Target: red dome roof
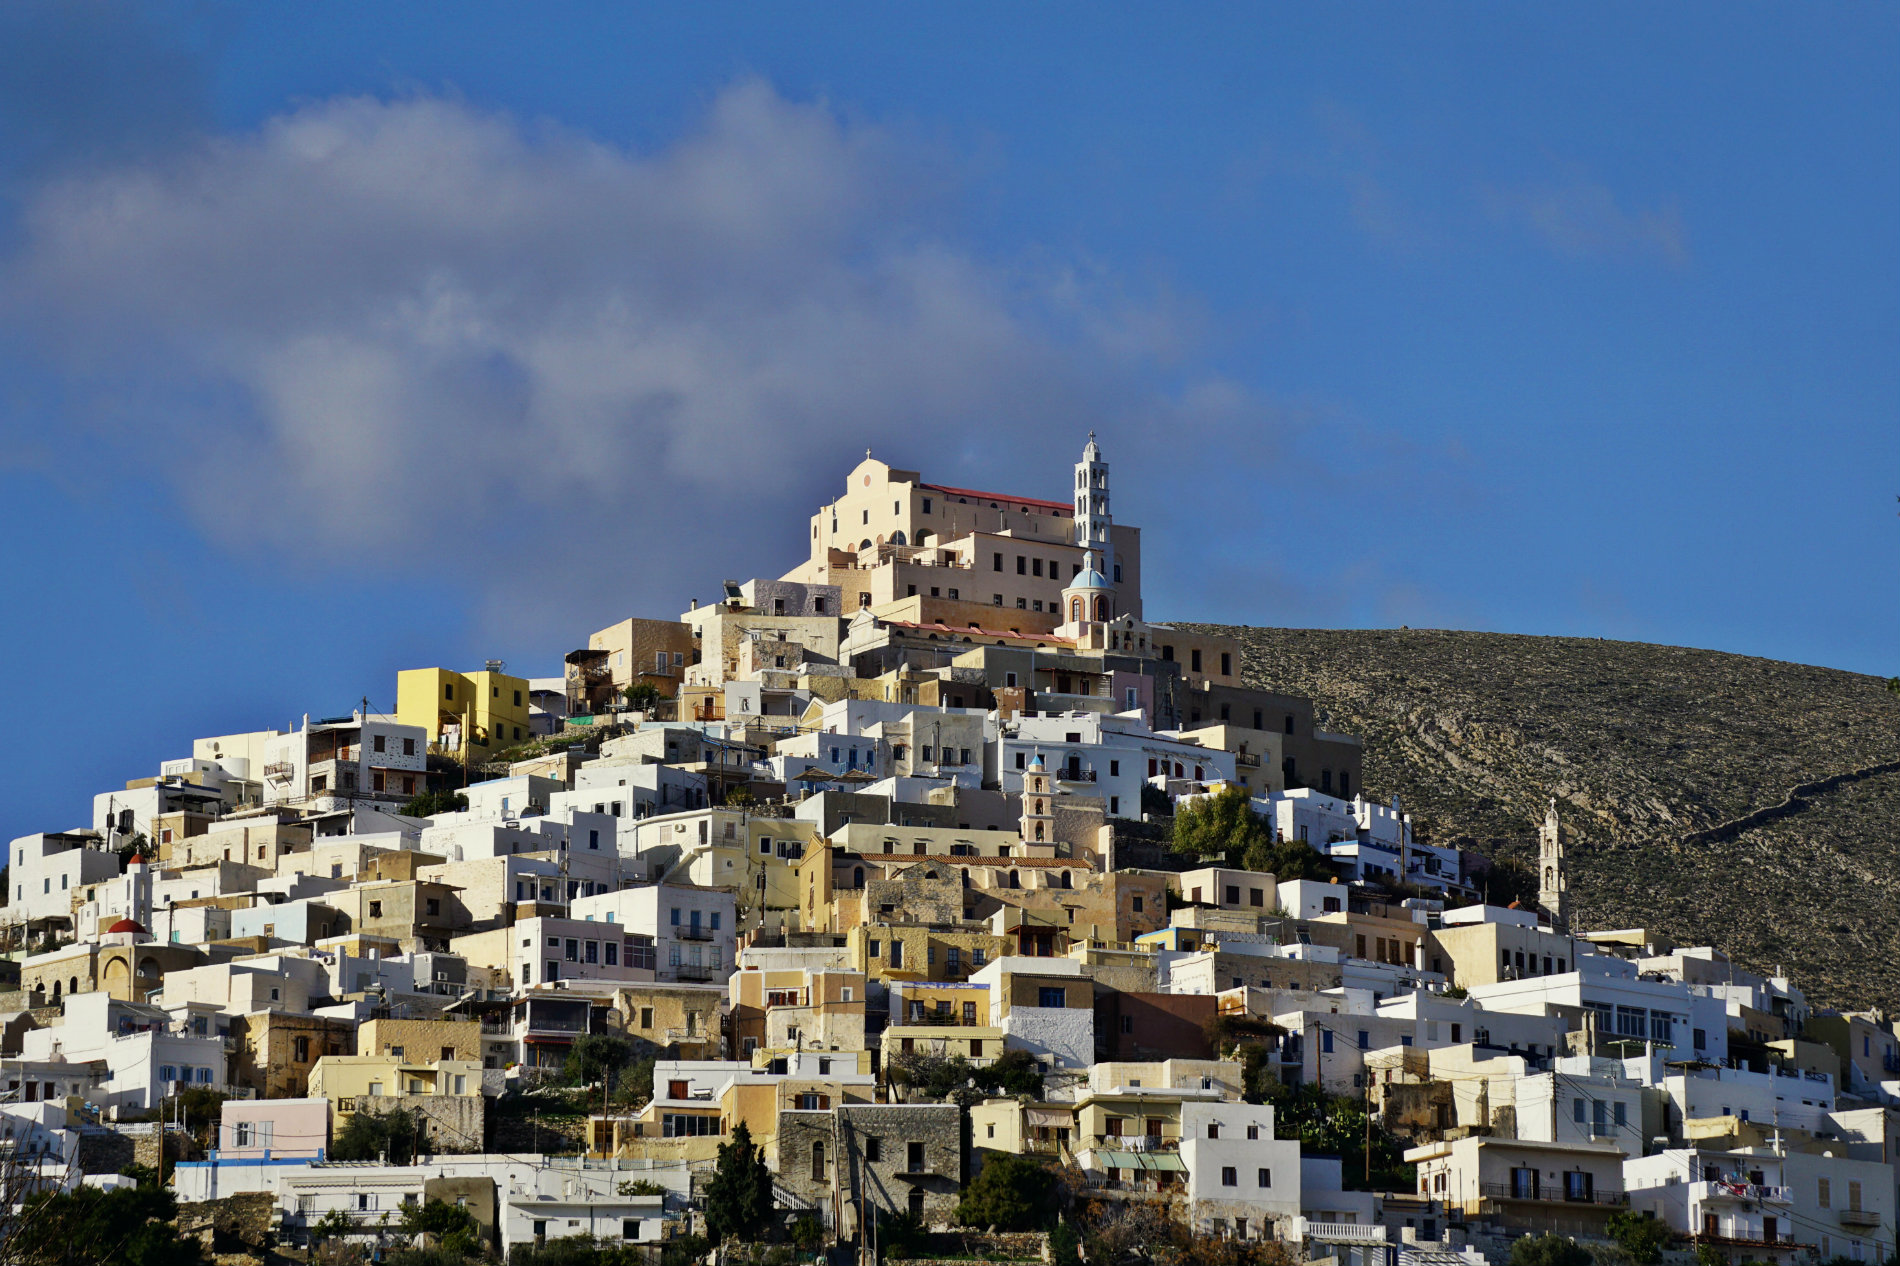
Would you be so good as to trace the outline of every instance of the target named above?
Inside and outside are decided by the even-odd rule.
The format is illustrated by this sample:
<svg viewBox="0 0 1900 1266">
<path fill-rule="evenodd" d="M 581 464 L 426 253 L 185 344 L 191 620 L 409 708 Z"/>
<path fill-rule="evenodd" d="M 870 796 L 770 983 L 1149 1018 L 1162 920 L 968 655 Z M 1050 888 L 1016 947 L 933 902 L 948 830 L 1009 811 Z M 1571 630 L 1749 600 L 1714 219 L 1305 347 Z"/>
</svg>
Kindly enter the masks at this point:
<svg viewBox="0 0 1900 1266">
<path fill-rule="evenodd" d="M 146 929 L 138 922 L 129 918 L 121 918 L 107 929 L 107 934 L 130 933 L 138 934 L 144 933 Z"/>
</svg>

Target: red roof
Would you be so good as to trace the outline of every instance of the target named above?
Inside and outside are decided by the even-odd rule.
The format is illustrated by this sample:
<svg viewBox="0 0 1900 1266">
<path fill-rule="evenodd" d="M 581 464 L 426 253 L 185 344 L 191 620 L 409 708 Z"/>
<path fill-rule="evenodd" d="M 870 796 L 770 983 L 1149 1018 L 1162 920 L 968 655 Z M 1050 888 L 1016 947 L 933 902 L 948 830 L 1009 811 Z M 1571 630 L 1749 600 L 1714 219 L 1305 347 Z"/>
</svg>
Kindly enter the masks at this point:
<svg viewBox="0 0 1900 1266">
<path fill-rule="evenodd" d="M 879 618 L 879 623 L 886 626 L 914 630 L 946 633 L 970 638 L 983 637 L 1052 643 L 1060 645 L 1073 645 L 1076 639 L 1060 637 L 1052 634 L 1024 633 L 976 627 L 961 627 L 938 623 L 924 623 L 901 621 Z"/>
<path fill-rule="evenodd" d="M 129 918 L 121 918 L 107 929 L 107 934 L 131 933 L 136 934 L 141 934 L 145 932 L 143 926 L 136 921 Z"/>
<path fill-rule="evenodd" d="M 921 484 L 918 486 L 949 496 L 954 496 L 989 502 L 1035 507 L 1066 513 L 1073 513 L 1072 503 L 1032 498 L 932 484 Z"/>
</svg>

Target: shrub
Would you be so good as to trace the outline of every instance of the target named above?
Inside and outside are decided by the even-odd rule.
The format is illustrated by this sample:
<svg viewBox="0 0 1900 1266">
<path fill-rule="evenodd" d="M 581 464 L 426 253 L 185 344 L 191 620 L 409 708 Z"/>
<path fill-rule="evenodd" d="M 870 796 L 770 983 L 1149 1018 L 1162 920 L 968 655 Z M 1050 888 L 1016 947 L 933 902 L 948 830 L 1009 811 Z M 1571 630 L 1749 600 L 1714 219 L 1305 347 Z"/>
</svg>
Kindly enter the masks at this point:
<svg viewBox="0 0 1900 1266">
<path fill-rule="evenodd" d="M 1549 1233 L 1538 1235 L 1525 1235 L 1512 1244 L 1509 1261 L 1511 1266 L 1592 1266 L 1593 1259 L 1588 1251 L 1569 1239 Z"/>
<path fill-rule="evenodd" d="M 1628 1210 L 1621 1210 L 1610 1216 L 1606 1228 L 1609 1235 L 1630 1257 L 1637 1266 L 1657 1266 L 1672 1237 L 1668 1226 L 1659 1219 Z"/>
<path fill-rule="evenodd" d="M 1004 1153 L 990 1156 L 975 1179 L 965 1187 L 956 1212 L 957 1221 L 967 1226 L 996 1228 L 1007 1231 L 1031 1231 L 1046 1224 L 1054 1207 L 1055 1177 L 1047 1167 L 1027 1156 Z"/>
</svg>

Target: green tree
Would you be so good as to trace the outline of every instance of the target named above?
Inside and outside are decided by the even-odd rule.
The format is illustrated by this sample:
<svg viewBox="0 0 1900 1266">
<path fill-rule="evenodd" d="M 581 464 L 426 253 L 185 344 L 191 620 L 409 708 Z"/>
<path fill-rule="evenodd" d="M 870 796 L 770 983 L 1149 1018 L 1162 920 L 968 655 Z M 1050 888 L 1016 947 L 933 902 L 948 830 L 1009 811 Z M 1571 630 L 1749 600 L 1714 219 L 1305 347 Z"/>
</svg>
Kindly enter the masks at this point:
<svg viewBox="0 0 1900 1266">
<path fill-rule="evenodd" d="M 1005 1094 L 1040 1099 L 1044 1089 L 1044 1068 L 1030 1053 L 1019 1049 L 1011 1049 L 1006 1051 L 988 1066 L 977 1070 L 975 1074 L 978 1086 L 993 1092 L 999 1091 Z"/>
<path fill-rule="evenodd" d="M 1611 1214 L 1606 1227 L 1609 1236 L 1624 1249 L 1636 1266 L 1657 1266 L 1671 1239 L 1671 1233 L 1666 1223 L 1654 1217 L 1627 1210 L 1621 1210 Z"/>
<path fill-rule="evenodd" d="M 1338 872 L 1324 855 L 1305 841 L 1293 840 L 1268 843 L 1251 848 L 1240 860 L 1246 869 L 1273 874 L 1280 881 L 1299 879 L 1326 881 L 1338 877 Z"/>
<path fill-rule="evenodd" d="M 799 1216 L 790 1228 L 790 1235 L 793 1242 L 800 1250 L 809 1252 L 821 1246 L 824 1239 L 823 1227 L 817 1216 L 808 1212 Z"/>
<path fill-rule="evenodd" d="M 415 1156 L 419 1122 L 409 1111 L 399 1108 L 386 1114 L 364 1111 L 356 1111 L 336 1134 L 330 1153 L 332 1159 L 350 1161 L 370 1161 L 386 1155 L 388 1164 L 409 1165 Z"/>
<path fill-rule="evenodd" d="M 1046 1166 L 1027 1156 L 1009 1153 L 990 1154 L 976 1178 L 965 1187 L 955 1217 L 965 1226 L 994 1227 L 1006 1231 L 1027 1231 L 1046 1225 L 1054 1208 L 1055 1176 Z"/>
<path fill-rule="evenodd" d="M 729 1239 L 756 1240 L 768 1224 L 773 1213 L 772 1178 L 763 1158 L 762 1149 L 752 1143 L 748 1126 L 742 1121 L 734 1127 L 728 1142 L 719 1145 L 714 1173 L 706 1188 L 706 1227 L 714 1242 L 723 1242 Z"/>
<path fill-rule="evenodd" d="M 614 1094 L 615 1099 L 622 1104 L 637 1108 L 642 1106 L 653 1098 L 653 1082 L 656 1063 L 655 1056 L 648 1054 L 634 1060 L 619 1078 Z"/>
<path fill-rule="evenodd" d="M 1174 816 L 1172 847 L 1175 852 L 1209 860 L 1219 860 L 1238 868 L 1249 851 L 1270 849 L 1273 842 L 1272 832 L 1265 820 L 1253 811 L 1250 798 L 1244 789 L 1230 785 L 1211 795 L 1195 799 L 1180 807 Z"/>
<path fill-rule="evenodd" d="M 626 1038 L 614 1034 L 590 1033 L 578 1038 L 571 1047 L 564 1066 L 564 1074 L 571 1084 L 592 1085 L 611 1078 L 631 1063 L 634 1056 L 634 1048 Z"/>
<path fill-rule="evenodd" d="M 1049 1234 L 1050 1259 L 1052 1266 L 1080 1266 L 1080 1236 L 1069 1222 L 1062 1222 L 1052 1228 Z"/>
<path fill-rule="evenodd" d="M 649 682 L 637 682 L 623 689 L 623 695 L 629 708 L 636 711 L 647 712 L 651 711 L 666 697 L 656 686 Z"/>
<path fill-rule="evenodd" d="M 1343 1181 L 1348 1189 L 1394 1190 L 1407 1191 L 1416 1189 L 1416 1169 L 1403 1161 L 1404 1145 L 1378 1123 L 1368 1123 L 1365 1103 L 1357 1097 L 1329 1095 L 1315 1085 L 1307 1084 L 1274 1100 L 1276 1133 L 1279 1138 L 1301 1140 L 1304 1151 L 1341 1156 Z M 1367 1148 L 1368 1136 L 1371 1143 L 1369 1166 Z"/>
<path fill-rule="evenodd" d="M 1509 1262 L 1511 1266 L 1591 1266 L 1593 1260 L 1589 1252 L 1571 1240 L 1547 1232 L 1543 1234 L 1522 1236 L 1512 1244 Z"/>
<path fill-rule="evenodd" d="M 438 1200 L 429 1200 L 418 1206 L 404 1206 L 401 1215 L 401 1228 L 408 1235 L 429 1234 L 438 1247 L 448 1252 L 469 1255 L 479 1254 L 483 1245 L 480 1226 L 467 1208 Z"/>
<path fill-rule="evenodd" d="M 426 818 L 450 812 L 467 811 L 469 804 L 467 796 L 462 792 L 444 789 L 439 791 L 423 791 L 405 803 L 399 812 L 405 816 Z"/>
<path fill-rule="evenodd" d="M 5 1245 L 7 1262 L 21 1266 L 202 1266 L 205 1260 L 197 1241 L 182 1239 L 169 1223 L 176 1217 L 176 1201 L 171 1192 L 153 1183 L 111 1190 L 83 1186 L 71 1193 L 42 1193 L 28 1198 L 16 1217 L 0 1211 L 0 1243 Z"/>
<path fill-rule="evenodd" d="M 173 1122 L 183 1122 L 187 1131 L 202 1144 L 209 1144 L 214 1128 L 222 1114 L 222 1106 L 229 1096 L 208 1087 L 199 1086 L 188 1088 L 163 1100 L 160 1109 L 162 1119 Z"/>
</svg>

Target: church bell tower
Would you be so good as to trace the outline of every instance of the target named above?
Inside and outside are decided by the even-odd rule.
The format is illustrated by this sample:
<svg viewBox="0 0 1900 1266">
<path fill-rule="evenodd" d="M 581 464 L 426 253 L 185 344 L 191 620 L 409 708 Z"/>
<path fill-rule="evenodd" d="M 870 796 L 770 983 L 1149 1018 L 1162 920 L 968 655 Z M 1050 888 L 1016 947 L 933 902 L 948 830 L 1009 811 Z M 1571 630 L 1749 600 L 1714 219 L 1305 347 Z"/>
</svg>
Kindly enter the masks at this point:
<svg viewBox="0 0 1900 1266">
<path fill-rule="evenodd" d="M 1550 916 L 1555 930 L 1568 932 L 1569 908 L 1567 885 L 1564 867 L 1565 851 L 1564 829 L 1559 819 L 1555 796 L 1548 801 L 1547 815 L 1540 830 L 1539 849 L 1539 904 Z"/>
</svg>

